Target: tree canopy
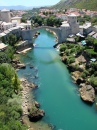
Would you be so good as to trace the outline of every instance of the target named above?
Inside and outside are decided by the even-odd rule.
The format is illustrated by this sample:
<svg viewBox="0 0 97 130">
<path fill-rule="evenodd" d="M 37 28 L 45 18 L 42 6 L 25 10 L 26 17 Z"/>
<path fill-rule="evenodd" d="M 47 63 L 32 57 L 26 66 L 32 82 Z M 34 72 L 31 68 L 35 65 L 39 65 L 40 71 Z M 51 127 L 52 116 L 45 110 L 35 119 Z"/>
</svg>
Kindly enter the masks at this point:
<svg viewBox="0 0 97 130">
<path fill-rule="evenodd" d="M 20 103 L 18 97 L 20 95 L 17 95 L 20 90 L 20 84 L 16 73 L 13 67 L 10 65 L 6 63 L 4 63 L 0 65 L 0 129 L 9 130 L 26 130 L 26 126 L 22 125 L 22 124 L 19 120 L 20 116 L 21 118 L 22 112 L 22 111 Z M 15 97 L 12 95 L 16 95 Z M 18 101 L 15 100 L 17 99 Z"/>
</svg>

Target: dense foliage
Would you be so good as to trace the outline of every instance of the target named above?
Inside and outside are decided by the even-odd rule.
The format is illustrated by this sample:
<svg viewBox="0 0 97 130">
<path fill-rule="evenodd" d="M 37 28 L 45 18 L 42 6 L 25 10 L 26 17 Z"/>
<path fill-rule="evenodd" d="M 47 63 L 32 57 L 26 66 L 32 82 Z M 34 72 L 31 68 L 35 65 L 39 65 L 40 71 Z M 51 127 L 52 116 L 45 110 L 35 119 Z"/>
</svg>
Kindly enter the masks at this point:
<svg viewBox="0 0 97 130">
<path fill-rule="evenodd" d="M 84 17 L 79 16 L 78 19 L 79 24 L 81 25 L 88 21 L 89 22 L 91 22 L 93 26 L 96 25 L 97 25 L 97 18 L 95 17 L 91 17 L 87 15 L 82 16 Z"/>
<path fill-rule="evenodd" d="M 36 16 L 32 18 L 32 26 L 36 26 L 34 27 L 39 26 L 43 26 L 41 25 L 50 26 L 54 26 L 59 27 L 61 24 L 62 20 L 61 19 L 57 19 L 55 16 L 51 16 L 47 18 L 43 18 L 39 16 Z"/>
<path fill-rule="evenodd" d="M 10 65 L 6 63 L 4 63 L 0 65 L 0 129 L 9 130 L 24 130 L 27 128 L 19 121 L 22 114 L 22 110 L 21 108 L 19 96 L 18 92 L 20 91 L 20 84 L 16 73 L 13 67 Z"/>
<path fill-rule="evenodd" d="M 6 51 L 2 52 L 0 52 L 0 63 L 11 63 L 11 61 L 14 57 L 14 53 L 15 51 L 13 47 L 11 46 L 9 46 Z"/>
<path fill-rule="evenodd" d="M 7 49 L 5 51 L 1 52 L 0 53 L 0 130 L 25 130 L 27 129 L 25 125 L 22 124 L 20 120 L 22 115 L 21 100 L 20 101 L 21 97 L 20 90 L 21 90 L 20 83 L 17 75 L 14 69 L 11 65 L 11 62 L 14 57 L 15 49 L 15 45 L 18 40 L 19 40 L 15 35 L 11 34 L 5 39 L 4 37 L 0 40 L 6 44 L 6 43 L 9 44 Z"/>
<path fill-rule="evenodd" d="M 19 37 L 11 33 L 6 37 L 7 38 L 3 37 L 1 38 L 2 42 L 11 46 L 15 47 L 15 44 L 19 42 L 21 39 L 21 37 Z"/>
<path fill-rule="evenodd" d="M 89 58 L 95 57 L 96 59 L 97 55 L 97 40 L 92 37 L 88 36 L 86 39 L 86 44 L 87 42 L 86 48 L 86 52 Z"/>
<path fill-rule="evenodd" d="M 71 65 L 72 66 L 71 72 L 72 71 L 80 71 L 81 75 L 80 74 L 80 78 L 84 79 L 85 82 L 92 85 L 95 89 L 96 91 L 97 85 L 97 61 L 93 61 L 91 59 L 95 58 L 97 60 L 97 40 L 89 36 L 85 38 L 87 44 L 84 47 L 80 42 L 79 44 L 65 43 L 61 44 L 60 49 L 60 51 L 63 56 L 63 62 L 64 62 L 69 66 Z M 81 61 L 81 58 L 79 62 L 78 60 L 76 59 L 82 55 L 86 60 L 86 63 Z M 80 70 L 80 65 L 84 66 L 84 68 L 81 68 Z M 74 63 L 75 64 L 70 65 L 72 64 L 70 63 Z"/>
</svg>

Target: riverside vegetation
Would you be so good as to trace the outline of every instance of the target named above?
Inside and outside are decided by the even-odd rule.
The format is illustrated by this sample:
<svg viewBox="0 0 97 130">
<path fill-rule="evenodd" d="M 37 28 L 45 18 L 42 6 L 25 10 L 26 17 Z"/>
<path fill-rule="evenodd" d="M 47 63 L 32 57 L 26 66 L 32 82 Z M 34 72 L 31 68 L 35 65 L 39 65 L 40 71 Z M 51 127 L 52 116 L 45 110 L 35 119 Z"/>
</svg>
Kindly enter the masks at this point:
<svg viewBox="0 0 97 130">
<path fill-rule="evenodd" d="M 28 127 L 23 121 L 23 117 L 22 119 L 23 114 L 27 114 L 29 116 L 30 120 L 36 121 L 42 118 L 44 115 L 44 111 L 40 110 L 37 102 L 34 103 L 34 105 L 29 104 L 27 104 L 29 99 L 27 98 L 29 98 L 28 94 L 30 93 L 30 89 L 33 88 L 37 87 L 33 84 L 28 83 L 26 80 L 20 81 L 17 75 L 13 65 L 14 62 L 17 63 L 17 60 L 14 60 L 15 57 L 16 47 L 15 48 L 16 45 L 21 39 L 12 34 L 11 34 L 6 38 L 8 39 L 3 38 L 1 39 L 6 45 L 6 43 L 8 44 L 8 48 L 3 52 L 0 52 L 0 129 L 9 130 L 27 130 L 28 128 Z M 27 105 L 29 105 L 29 110 L 25 109 L 24 107 L 28 106 Z M 27 93 L 22 93 L 25 91 Z M 23 107 L 23 105 L 26 105 L 26 106 Z M 25 90 L 27 87 L 27 91 Z M 27 103 L 24 103 L 25 102 Z M 39 119 L 38 118 L 39 116 Z"/>
<path fill-rule="evenodd" d="M 76 42 L 77 43 L 69 43 L 67 42 L 60 45 L 60 54 L 62 57 L 62 61 L 67 64 L 67 65 L 71 72 L 73 78 L 80 87 L 79 89 L 81 96 L 82 99 L 87 102 L 92 102 L 92 104 L 95 100 L 95 93 L 97 93 L 97 70 L 96 72 L 97 68 L 97 61 L 93 62 L 92 60 L 91 62 L 91 58 L 95 58 L 96 60 L 97 56 L 97 40 L 91 37 L 86 37 L 86 39 L 85 39 L 87 44 L 85 46 L 81 46 L 83 45 L 78 41 L 81 41 L 81 39 L 77 37 L 75 38 Z M 86 85 L 86 87 L 83 91 L 82 93 L 83 86 L 84 87 L 85 87 Z M 89 92 L 89 91 L 90 88 L 90 91 L 93 91 L 91 92 Z M 78 43 L 80 44 L 75 44 Z M 90 86 L 91 84 L 91 88 Z M 85 92 L 86 90 L 86 94 Z"/>
<path fill-rule="evenodd" d="M 27 126 L 23 125 L 20 120 L 21 117 L 23 112 L 21 108 L 21 104 L 20 100 L 22 95 L 21 94 L 20 92 L 21 90 L 20 82 L 16 73 L 15 69 L 12 67 L 11 62 L 13 60 L 15 51 L 15 47 L 14 46 L 17 40 L 16 36 L 12 35 L 14 34 L 9 34 L 11 35 L 9 36 L 6 41 L 3 37 L 2 40 L 1 38 L 2 42 L 9 44 L 9 45 L 6 51 L 2 52 L 0 52 L 0 129 L 9 130 L 26 130 L 27 128 Z"/>
</svg>

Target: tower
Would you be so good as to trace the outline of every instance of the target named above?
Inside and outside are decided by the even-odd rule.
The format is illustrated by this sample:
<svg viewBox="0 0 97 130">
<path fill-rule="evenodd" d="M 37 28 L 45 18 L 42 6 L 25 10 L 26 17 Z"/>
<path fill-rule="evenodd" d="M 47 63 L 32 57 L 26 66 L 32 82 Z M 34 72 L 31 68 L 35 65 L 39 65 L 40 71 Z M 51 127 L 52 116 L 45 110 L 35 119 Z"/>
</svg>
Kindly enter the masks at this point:
<svg viewBox="0 0 97 130">
<path fill-rule="evenodd" d="M 72 34 L 77 34 L 79 31 L 79 25 L 77 21 L 77 16 L 75 14 L 71 14 L 69 15 L 68 16 L 68 22 L 70 26 Z"/>
<path fill-rule="evenodd" d="M 5 22 L 10 22 L 11 20 L 10 11 L 5 9 L 1 10 L 1 20 Z"/>
</svg>

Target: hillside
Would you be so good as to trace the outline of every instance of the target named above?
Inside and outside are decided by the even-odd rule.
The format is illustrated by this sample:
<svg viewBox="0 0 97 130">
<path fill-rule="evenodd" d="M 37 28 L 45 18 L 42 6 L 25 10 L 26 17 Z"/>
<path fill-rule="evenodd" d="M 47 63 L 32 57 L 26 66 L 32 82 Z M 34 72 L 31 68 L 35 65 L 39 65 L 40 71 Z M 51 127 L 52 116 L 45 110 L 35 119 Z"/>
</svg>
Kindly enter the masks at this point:
<svg viewBox="0 0 97 130">
<path fill-rule="evenodd" d="M 72 8 L 76 8 L 83 9 L 81 8 L 92 10 L 97 10 L 97 0 L 61 0 L 60 2 L 53 6 L 52 7 L 52 8 L 59 9 L 65 9 Z"/>
</svg>

